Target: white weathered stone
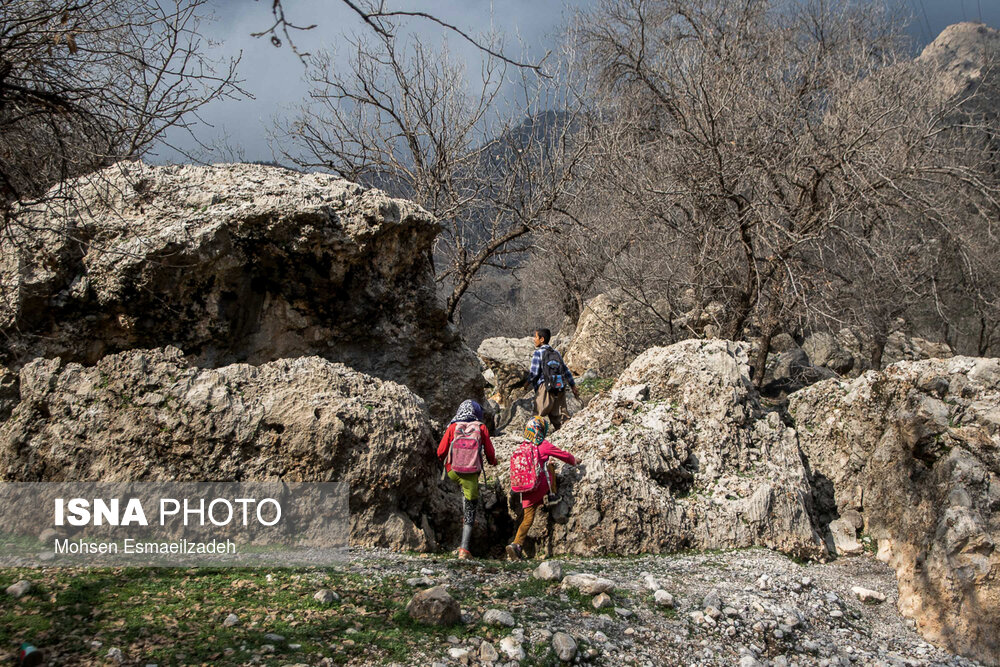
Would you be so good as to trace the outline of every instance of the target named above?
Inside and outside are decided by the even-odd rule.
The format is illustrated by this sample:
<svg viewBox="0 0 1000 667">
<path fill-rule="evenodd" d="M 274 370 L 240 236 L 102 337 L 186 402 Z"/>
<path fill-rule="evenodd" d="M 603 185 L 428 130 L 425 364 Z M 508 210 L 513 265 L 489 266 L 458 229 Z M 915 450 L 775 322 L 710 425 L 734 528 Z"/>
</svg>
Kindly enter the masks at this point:
<svg viewBox="0 0 1000 667">
<path fill-rule="evenodd" d="M 854 586 L 851 590 L 861 602 L 868 604 L 878 604 L 884 602 L 886 598 L 884 594 L 860 586 Z"/>
<path fill-rule="evenodd" d="M 532 572 L 535 578 L 547 581 L 560 581 L 563 577 L 563 573 L 562 564 L 558 561 L 544 561 Z"/>
<path fill-rule="evenodd" d="M 578 648 L 575 639 L 569 634 L 562 632 L 556 632 L 552 638 L 552 646 L 558 658 L 563 662 L 571 662 L 576 656 Z"/>
<path fill-rule="evenodd" d="M 504 626 L 513 628 L 516 624 L 514 617 L 510 612 L 497 609 L 489 609 L 484 612 L 482 619 L 485 624 L 489 625 Z"/>
<path fill-rule="evenodd" d="M 596 595 L 602 593 L 609 593 L 614 590 L 615 584 L 612 580 L 600 577 L 590 574 L 570 574 L 563 578 L 560 586 L 564 589 L 574 588 L 586 595 Z"/>
</svg>

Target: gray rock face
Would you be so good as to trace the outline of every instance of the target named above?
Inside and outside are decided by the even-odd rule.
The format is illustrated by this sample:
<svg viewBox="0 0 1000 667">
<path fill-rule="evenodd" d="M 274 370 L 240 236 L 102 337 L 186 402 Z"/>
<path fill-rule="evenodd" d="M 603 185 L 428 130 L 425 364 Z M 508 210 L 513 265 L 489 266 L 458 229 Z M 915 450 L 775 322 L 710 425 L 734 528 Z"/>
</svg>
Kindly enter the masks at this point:
<svg viewBox="0 0 1000 667">
<path fill-rule="evenodd" d="M 439 471 L 425 403 L 403 385 L 382 381 L 316 357 L 305 357 L 254 366 L 239 364 L 217 369 L 198 369 L 187 363 L 177 348 L 134 351 L 104 357 L 93 368 L 47 359 L 34 360 L 20 371 L 20 401 L 11 418 L 0 425 L 0 474 L 5 481 L 79 480 L 84 481 L 228 481 L 237 480 L 342 481 L 350 484 L 351 542 L 360 545 L 423 549 L 429 547 L 423 525 L 428 516 L 431 523 L 448 513 L 433 504 L 442 499 L 433 483 Z"/>
<path fill-rule="evenodd" d="M 449 417 L 458 397 L 482 397 L 482 379 L 474 353 L 465 346 L 436 299 L 430 248 L 439 228 L 427 213 L 414 204 L 322 174 L 298 174 L 284 169 L 254 165 L 152 167 L 130 163 L 79 180 L 75 198 L 56 201 L 24 221 L 33 231 L 2 247 L 0 277 L 6 287 L 0 297 L 0 331 L 6 340 L 0 361 L 16 369 L 34 357 L 57 357 L 91 365 L 107 354 L 135 348 L 178 347 L 200 367 L 217 367 L 238 362 L 258 364 L 282 358 L 317 355 L 374 376 L 404 383 L 425 399 L 437 418 Z"/>
<path fill-rule="evenodd" d="M 898 579 L 900 612 L 914 620 L 924 637 L 990 665 L 1000 664 L 1000 644 L 997 621 L 1000 616 L 1000 553 L 996 548 L 1000 531 L 1000 359 L 955 358 L 898 363 L 849 382 L 826 381 L 791 395 L 790 404 L 801 446 L 817 479 L 825 481 L 818 488 L 827 490 L 820 504 L 833 507 L 844 518 L 860 513 L 866 532 L 878 541 L 879 557 L 894 568 Z"/>
<path fill-rule="evenodd" d="M 453 625 L 461 622 L 461 610 L 457 601 L 449 595 L 445 587 L 440 586 L 417 592 L 407 605 L 406 610 L 410 617 L 418 622 L 430 625 Z"/>
<path fill-rule="evenodd" d="M 812 493 L 793 430 L 786 428 L 774 413 L 763 417 L 751 382 L 745 345 L 718 340 L 704 341 L 690 340 L 669 347 L 646 350 L 619 378 L 611 392 L 600 395 L 551 437 L 552 442 L 581 458 L 581 466 L 563 467 L 558 477 L 566 509 L 554 508 L 551 521 L 536 521 L 529 535 L 558 553 L 582 554 L 660 552 L 691 548 L 719 548 L 761 545 L 799 556 L 818 557 L 827 554 L 822 537 L 812 521 Z M 638 403 L 616 389 L 643 385 L 649 389 Z M 504 441 L 499 445 L 503 454 L 516 443 Z"/>
</svg>

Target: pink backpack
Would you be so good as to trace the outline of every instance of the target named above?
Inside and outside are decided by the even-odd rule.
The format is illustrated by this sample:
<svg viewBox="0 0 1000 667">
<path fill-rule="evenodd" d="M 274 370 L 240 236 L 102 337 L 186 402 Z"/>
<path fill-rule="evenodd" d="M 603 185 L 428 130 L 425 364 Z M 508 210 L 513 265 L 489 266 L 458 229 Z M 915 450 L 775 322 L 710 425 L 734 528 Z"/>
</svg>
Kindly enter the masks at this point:
<svg viewBox="0 0 1000 667">
<path fill-rule="evenodd" d="M 538 450 L 538 446 L 529 441 L 525 440 L 515 450 L 511 456 L 510 463 L 511 492 L 526 493 L 535 489 L 545 473 Z"/>
<path fill-rule="evenodd" d="M 479 473 L 482 468 L 481 448 L 482 450 L 481 422 L 456 422 L 455 433 L 450 445 L 448 462 L 451 466 L 451 470 L 457 473 Z"/>
</svg>

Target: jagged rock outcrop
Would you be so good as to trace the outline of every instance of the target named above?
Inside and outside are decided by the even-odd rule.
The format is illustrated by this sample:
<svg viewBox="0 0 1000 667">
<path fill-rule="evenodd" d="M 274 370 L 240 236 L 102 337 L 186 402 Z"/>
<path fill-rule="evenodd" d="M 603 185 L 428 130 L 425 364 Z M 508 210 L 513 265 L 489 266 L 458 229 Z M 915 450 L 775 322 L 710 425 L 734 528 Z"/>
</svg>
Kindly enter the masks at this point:
<svg viewBox="0 0 1000 667">
<path fill-rule="evenodd" d="M 454 520 L 436 485 L 439 469 L 434 452 L 435 441 L 424 402 L 403 385 L 370 377 L 317 357 L 302 357 L 257 365 L 237 364 L 215 369 L 198 369 L 185 361 L 179 348 L 130 351 L 104 357 L 92 368 L 52 359 L 35 359 L 20 370 L 20 400 L 9 419 L 0 425 L 0 477 L 5 481 L 241 481 L 245 480 L 338 481 L 350 484 L 351 542 L 358 545 L 421 549 L 434 546 L 433 522 Z"/>
<path fill-rule="evenodd" d="M 924 637 L 990 665 L 1000 664 L 1000 521 L 1000 359 L 955 358 L 897 363 L 880 372 L 868 372 L 853 381 L 828 380 L 791 395 L 789 408 L 819 491 L 827 490 L 821 504 L 842 515 L 861 513 L 864 531 L 877 541 L 880 557 L 895 569 L 899 586 L 899 607 L 903 614 L 914 619 Z"/>
<path fill-rule="evenodd" d="M 828 551 L 812 520 L 811 491 L 793 430 L 784 426 L 776 414 L 762 415 L 750 378 L 745 345 L 719 340 L 688 340 L 669 347 L 646 350 L 620 376 L 611 391 L 598 396 L 550 439 L 581 458 L 579 468 L 564 467 L 561 474 L 563 503 L 549 514 L 551 520 L 539 519 L 531 533 L 549 552 L 582 554 L 659 552 L 690 548 L 718 548 L 762 545 L 802 557 L 822 558 Z M 504 455 L 516 445 L 515 439 L 501 439 L 499 446 Z"/>
<path fill-rule="evenodd" d="M 963 99 L 966 107 L 995 115 L 1000 101 L 1000 91 L 995 69 L 997 56 L 1000 51 L 1000 31 L 979 22 L 963 22 L 948 26 L 929 44 L 922 51 L 916 62 L 929 68 L 936 80 L 936 91 L 942 99 Z"/>
<path fill-rule="evenodd" d="M 454 408 L 456 396 L 481 396 L 482 382 L 478 361 L 448 322 L 435 294 L 430 250 L 439 228 L 427 213 L 414 204 L 322 174 L 305 174 L 257 165 L 151 167 L 124 163 L 65 185 L 66 198 L 58 197 L 24 218 L 0 256 L 0 332 L 6 340 L 0 361 L 15 369 L 36 357 L 55 357 L 91 365 L 108 354 L 130 349 L 177 346 L 198 366 L 217 367 L 238 362 L 257 364 L 283 358 L 317 355 L 375 376 L 404 383 L 426 400 L 434 415 L 442 419 Z"/>
</svg>

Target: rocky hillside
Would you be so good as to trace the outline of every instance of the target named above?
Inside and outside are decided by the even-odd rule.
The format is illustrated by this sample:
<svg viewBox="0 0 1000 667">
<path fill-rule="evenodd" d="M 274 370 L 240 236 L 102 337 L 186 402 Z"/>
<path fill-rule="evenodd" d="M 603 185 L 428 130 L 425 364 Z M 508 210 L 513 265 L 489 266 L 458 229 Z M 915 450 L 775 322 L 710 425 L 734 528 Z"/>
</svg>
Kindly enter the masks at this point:
<svg viewBox="0 0 1000 667">
<path fill-rule="evenodd" d="M 15 369 L 39 356 L 93 365 L 106 355 L 137 348 L 178 347 L 196 366 L 217 367 L 237 362 L 259 364 L 280 359 L 314 355 L 345 364 L 358 371 L 406 384 L 425 400 L 436 417 L 443 418 L 452 409 L 455 395 L 481 396 L 481 377 L 474 353 L 464 345 L 437 302 L 430 251 L 439 226 L 418 206 L 323 174 L 300 174 L 279 168 L 251 165 L 149 167 L 141 164 L 121 164 L 68 185 L 68 197 L 52 197 L 45 206 L 27 216 L 0 254 L 0 334 L 6 338 L 0 361 Z"/>
</svg>

